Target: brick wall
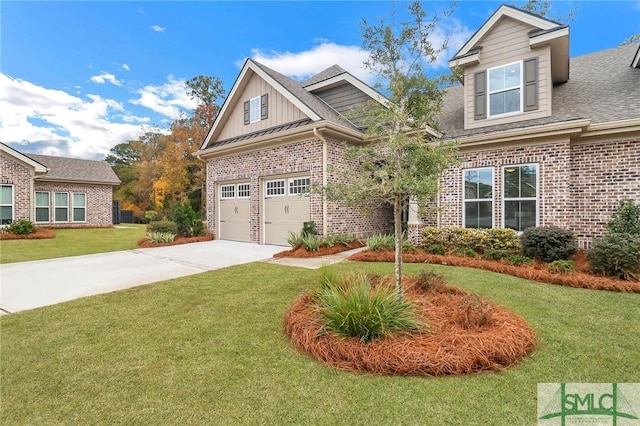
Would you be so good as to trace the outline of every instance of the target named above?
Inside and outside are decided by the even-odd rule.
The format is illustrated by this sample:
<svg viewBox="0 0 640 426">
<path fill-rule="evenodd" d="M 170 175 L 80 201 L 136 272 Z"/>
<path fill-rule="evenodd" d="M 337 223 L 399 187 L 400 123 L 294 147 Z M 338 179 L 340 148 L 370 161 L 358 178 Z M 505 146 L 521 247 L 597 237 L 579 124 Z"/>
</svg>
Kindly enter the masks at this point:
<svg viewBox="0 0 640 426">
<path fill-rule="evenodd" d="M 35 191 L 43 191 L 50 192 L 50 217 L 52 221 L 47 223 L 41 222 L 36 223 L 38 226 L 55 227 L 103 227 L 112 225 L 112 196 L 113 190 L 110 185 L 98 185 L 66 183 L 40 182 L 36 180 L 35 185 Z M 72 218 L 72 193 L 86 193 L 86 222 L 53 222 L 54 196 L 54 192 L 65 192 L 69 193 L 69 217 Z"/>
<path fill-rule="evenodd" d="M 23 219 L 32 220 L 31 206 L 30 202 L 31 198 L 31 189 L 32 169 L 20 162 L 16 161 L 11 157 L 0 152 L 1 183 L 4 185 L 8 184 L 13 185 L 14 201 L 14 220 L 19 220 Z"/>
</svg>

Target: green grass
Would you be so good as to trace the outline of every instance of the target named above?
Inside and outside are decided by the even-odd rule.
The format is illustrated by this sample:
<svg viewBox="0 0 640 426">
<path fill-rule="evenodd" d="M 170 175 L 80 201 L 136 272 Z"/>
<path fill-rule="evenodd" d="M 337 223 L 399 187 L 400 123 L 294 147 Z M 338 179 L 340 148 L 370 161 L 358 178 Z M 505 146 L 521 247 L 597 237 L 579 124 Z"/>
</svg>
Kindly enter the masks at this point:
<svg viewBox="0 0 640 426">
<path fill-rule="evenodd" d="M 505 372 L 458 377 L 388 377 L 335 371 L 293 350 L 282 331 L 283 314 L 300 292 L 317 287 L 320 272 L 261 263 L 253 263 L 1 317 L 1 418 L 3 424 L 336 424 L 536 425 L 536 383 L 555 382 L 640 382 L 640 295 L 578 289 L 541 284 L 486 271 L 433 266 L 452 283 L 500 303 L 526 318 L 539 334 L 540 344 L 532 356 Z M 330 267 L 338 272 L 369 271 L 380 274 L 393 274 L 393 264 L 343 263 Z M 423 267 L 406 264 L 406 273 L 417 274 Z"/>
<path fill-rule="evenodd" d="M 145 235 L 145 225 L 138 225 L 128 224 L 122 226 L 111 228 L 81 229 L 60 229 L 54 230 L 56 237 L 52 239 L 12 240 L 0 240 L 0 263 L 9 263 L 90 254 L 122 250 L 128 250 L 137 248 L 137 241 Z"/>
</svg>

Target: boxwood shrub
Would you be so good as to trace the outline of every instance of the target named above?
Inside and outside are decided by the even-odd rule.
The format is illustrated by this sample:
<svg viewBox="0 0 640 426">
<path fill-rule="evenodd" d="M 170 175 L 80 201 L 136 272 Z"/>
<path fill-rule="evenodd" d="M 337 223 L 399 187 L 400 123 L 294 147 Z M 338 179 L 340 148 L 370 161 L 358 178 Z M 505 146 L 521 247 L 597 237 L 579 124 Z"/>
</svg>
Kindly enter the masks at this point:
<svg viewBox="0 0 640 426">
<path fill-rule="evenodd" d="M 522 237 L 523 254 L 528 257 L 533 258 L 548 263 L 558 260 L 567 260 L 578 251 L 578 247 L 577 236 L 571 231 L 551 226 L 546 227 L 540 227 L 528 228 L 523 232 Z"/>
<path fill-rule="evenodd" d="M 588 257 L 592 272 L 605 275 L 631 280 L 640 280 L 640 235 L 610 233 L 594 240 L 592 248 L 588 253 Z"/>
</svg>

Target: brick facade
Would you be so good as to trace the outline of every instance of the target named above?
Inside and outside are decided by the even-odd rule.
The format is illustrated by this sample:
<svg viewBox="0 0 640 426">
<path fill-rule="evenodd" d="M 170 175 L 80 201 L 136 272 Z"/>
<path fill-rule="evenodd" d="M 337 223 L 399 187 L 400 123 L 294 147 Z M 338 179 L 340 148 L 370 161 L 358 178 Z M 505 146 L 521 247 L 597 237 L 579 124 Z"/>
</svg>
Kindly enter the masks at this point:
<svg viewBox="0 0 640 426">
<path fill-rule="evenodd" d="M 4 153 L 0 153 L 0 159 L 1 181 L 2 185 L 13 185 L 13 191 L 14 201 L 13 220 L 31 219 L 31 196 L 33 176 L 33 171 L 27 166 L 21 162 L 15 160 Z"/>
</svg>

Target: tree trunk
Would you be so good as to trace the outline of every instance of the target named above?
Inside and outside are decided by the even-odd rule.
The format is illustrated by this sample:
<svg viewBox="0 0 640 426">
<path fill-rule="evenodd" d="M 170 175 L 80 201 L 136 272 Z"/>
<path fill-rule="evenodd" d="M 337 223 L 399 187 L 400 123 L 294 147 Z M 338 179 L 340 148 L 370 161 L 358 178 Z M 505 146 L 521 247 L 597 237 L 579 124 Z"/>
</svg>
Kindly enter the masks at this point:
<svg viewBox="0 0 640 426">
<path fill-rule="evenodd" d="M 395 286 L 399 300 L 403 300 L 402 283 L 402 200 L 401 196 L 397 195 L 396 194 L 394 202 L 394 220 L 395 242 Z"/>
</svg>

